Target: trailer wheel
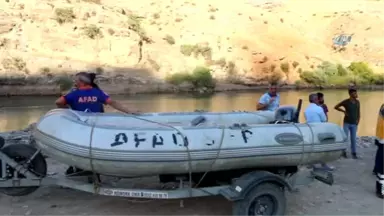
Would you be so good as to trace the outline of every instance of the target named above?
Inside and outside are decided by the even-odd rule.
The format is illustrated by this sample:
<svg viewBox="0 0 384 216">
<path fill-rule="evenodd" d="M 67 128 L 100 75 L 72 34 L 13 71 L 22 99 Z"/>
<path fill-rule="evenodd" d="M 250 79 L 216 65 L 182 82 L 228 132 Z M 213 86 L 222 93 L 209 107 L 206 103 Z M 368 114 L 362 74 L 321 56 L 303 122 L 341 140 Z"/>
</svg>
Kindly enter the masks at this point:
<svg viewBox="0 0 384 216">
<path fill-rule="evenodd" d="M 284 215 L 286 206 L 286 202 L 284 190 L 281 186 L 271 183 L 264 183 L 255 187 L 251 190 L 245 195 L 244 199 L 240 200 L 234 202 L 233 207 L 233 215 Z"/>
<path fill-rule="evenodd" d="M 5 147 L 1 149 L 2 152 L 14 160 L 19 163 L 27 162 L 35 153 L 37 150 L 33 147 L 28 145 L 22 144 L 16 144 L 10 145 Z M 45 160 L 41 153 L 38 153 L 30 163 L 27 169 L 40 177 L 44 177 L 47 173 L 47 165 Z M 39 188 L 38 186 L 31 186 L 33 187 L 28 187 L 0 188 L 0 192 L 10 196 L 22 196 L 27 195 L 33 192 Z M 14 170 L 11 166 L 7 165 L 6 168 L 6 176 L 2 177 L 7 179 L 14 178 Z M 18 174 L 17 178 L 25 178 L 24 174 Z"/>
</svg>

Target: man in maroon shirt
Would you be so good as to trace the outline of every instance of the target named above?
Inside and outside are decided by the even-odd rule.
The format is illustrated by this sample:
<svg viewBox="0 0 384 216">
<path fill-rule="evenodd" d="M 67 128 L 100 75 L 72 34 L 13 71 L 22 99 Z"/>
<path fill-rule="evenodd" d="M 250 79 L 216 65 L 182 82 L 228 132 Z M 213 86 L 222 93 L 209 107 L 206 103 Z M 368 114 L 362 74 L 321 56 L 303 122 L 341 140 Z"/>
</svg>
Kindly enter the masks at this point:
<svg viewBox="0 0 384 216">
<path fill-rule="evenodd" d="M 319 102 L 319 105 L 323 108 L 324 112 L 327 117 L 327 121 L 328 119 L 328 114 L 327 116 L 328 112 L 328 108 L 326 104 L 324 102 L 324 94 L 320 92 L 317 93 L 317 94 Z"/>
</svg>

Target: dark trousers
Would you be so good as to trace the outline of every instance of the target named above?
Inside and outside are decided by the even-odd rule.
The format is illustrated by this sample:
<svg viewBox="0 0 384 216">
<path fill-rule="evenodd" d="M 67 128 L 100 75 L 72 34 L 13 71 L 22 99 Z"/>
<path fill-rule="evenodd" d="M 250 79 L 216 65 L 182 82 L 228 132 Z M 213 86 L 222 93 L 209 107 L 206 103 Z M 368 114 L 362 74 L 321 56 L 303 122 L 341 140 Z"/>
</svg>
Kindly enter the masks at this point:
<svg viewBox="0 0 384 216">
<path fill-rule="evenodd" d="M 382 144 L 377 140 L 375 140 L 375 144 L 378 146 L 375 159 L 375 163 L 373 172 L 376 173 L 377 178 L 376 181 L 376 194 L 381 197 L 384 196 L 384 144 Z"/>
<path fill-rule="evenodd" d="M 376 173 L 380 173 L 384 174 L 384 164 L 383 166 L 384 160 L 384 156 L 383 158 L 384 152 L 384 144 L 382 144 L 377 140 L 375 140 L 375 145 L 377 146 L 377 150 L 375 158 L 374 170 L 372 170 Z"/>
</svg>

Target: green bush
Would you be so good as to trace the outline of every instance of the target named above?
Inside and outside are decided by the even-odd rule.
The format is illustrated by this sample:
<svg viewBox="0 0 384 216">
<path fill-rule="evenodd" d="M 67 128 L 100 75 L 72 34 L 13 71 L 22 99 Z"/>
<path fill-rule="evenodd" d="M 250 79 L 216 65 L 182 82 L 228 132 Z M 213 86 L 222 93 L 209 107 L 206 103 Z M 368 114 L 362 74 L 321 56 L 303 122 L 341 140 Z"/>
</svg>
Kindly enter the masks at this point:
<svg viewBox="0 0 384 216">
<path fill-rule="evenodd" d="M 179 85 L 183 83 L 184 82 L 190 82 L 191 80 L 191 75 L 189 73 L 185 72 L 179 72 L 181 73 L 176 73 L 171 75 L 166 78 L 166 81 L 174 85 Z"/>
<path fill-rule="evenodd" d="M 320 85 L 321 85 L 325 84 L 326 80 L 324 75 L 321 73 L 322 72 L 318 70 L 313 72 L 309 71 L 304 71 L 300 74 L 300 78 L 304 81 L 309 84 Z"/>
<path fill-rule="evenodd" d="M 168 35 L 166 35 L 163 39 L 169 43 L 171 45 L 175 44 L 175 40 L 172 36 Z"/>
<path fill-rule="evenodd" d="M 319 73 L 324 73 L 326 77 L 335 76 L 339 73 L 338 72 L 337 66 L 329 62 L 326 61 L 324 62 L 320 65 L 317 66 L 318 70 L 319 68 Z"/>
<path fill-rule="evenodd" d="M 180 47 L 180 51 L 183 55 L 187 56 L 191 56 L 193 53 L 196 58 L 200 55 L 201 55 L 207 60 L 211 60 L 212 58 L 212 51 L 210 47 L 201 46 L 197 44 L 195 45 L 190 45 L 186 44 L 188 45 L 181 45 Z"/>
<path fill-rule="evenodd" d="M 197 67 L 193 70 L 192 75 L 192 83 L 196 88 L 200 88 L 205 87 L 211 89 L 215 88 L 215 82 L 212 76 L 211 71 L 210 69 L 203 67 Z"/>
<path fill-rule="evenodd" d="M 100 28 L 93 24 L 86 26 L 81 29 L 85 32 L 84 33 L 88 38 L 93 39 L 99 38 L 103 36 L 102 32 Z"/>
<path fill-rule="evenodd" d="M 60 24 L 73 22 L 73 21 L 76 17 L 74 13 L 72 8 L 57 8 L 55 11 L 55 20 Z"/>
<path fill-rule="evenodd" d="M 184 72 L 172 74 L 172 75 L 166 78 L 167 82 L 168 82 L 175 85 L 179 85 L 185 82 L 190 83 L 195 87 L 193 88 L 206 88 L 211 89 L 215 88 L 215 81 L 212 76 L 210 69 L 203 67 L 197 67 L 191 72 L 193 73 L 188 73 Z"/>
<path fill-rule="evenodd" d="M 353 83 L 363 85 L 367 85 L 374 84 L 379 85 L 384 84 L 384 74 L 380 74 L 374 73 L 367 63 L 361 62 L 352 62 L 346 69 L 340 64 L 333 64 L 329 62 L 324 62 L 318 66 L 316 70 L 312 71 L 305 71 L 300 74 L 300 79 L 304 81 L 309 84 L 318 85 L 347 85 L 352 82 Z"/>
<path fill-rule="evenodd" d="M 344 76 L 348 75 L 348 70 L 344 68 L 341 64 L 337 64 L 337 75 L 340 76 Z"/>
<path fill-rule="evenodd" d="M 280 69 L 285 73 L 289 73 L 290 67 L 289 63 L 285 62 L 286 63 L 281 63 L 280 65 Z"/>
<path fill-rule="evenodd" d="M 348 68 L 352 73 L 355 76 L 359 78 L 361 82 L 368 84 L 374 84 L 377 82 L 375 81 L 380 81 L 381 77 L 374 73 L 367 63 L 363 62 L 352 62 Z"/>
</svg>

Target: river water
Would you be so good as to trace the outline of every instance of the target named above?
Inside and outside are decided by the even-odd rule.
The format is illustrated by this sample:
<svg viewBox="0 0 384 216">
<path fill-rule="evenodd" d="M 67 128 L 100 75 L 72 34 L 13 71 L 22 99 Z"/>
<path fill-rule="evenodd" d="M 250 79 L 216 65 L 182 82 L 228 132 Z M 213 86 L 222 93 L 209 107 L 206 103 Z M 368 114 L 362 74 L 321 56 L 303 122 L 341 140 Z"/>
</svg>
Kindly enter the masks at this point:
<svg viewBox="0 0 384 216">
<path fill-rule="evenodd" d="M 240 93 L 219 93 L 209 96 L 179 95 L 156 94 L 148 95 L 122 96 L 113 96 L 113 98 L 120 101 L 127 106 L 133 106 L 143 112 L 161 112 L 184 111 L 192 111 L 197 109 L 210 111 L 255 110 L 257 100 L 265 92 L 242 92 Z M 0 131 L 8 131 L 21 129 L 34 122 L 46 112 L 54 107 L 55 97 L 17 97 L 5 98 L 0 98 Z M 374 135 L 378 111 L 380 107 L 384 102 L 384 91 L 358 91 L 361 104 L 361 119 L 358 131 L 358 135 Z M 333 109 L 334 105 L 340 101 L 348 97 L 348 92 L 345 90 L 324 90 L 325 100 L 330 110 L 329 117 L 330 121 L 341 125 L 343 117 L 341 113 Z M 285 91 L 280 93 L 281 97 L 281 105 L 296 105 L 299 98 L 303 99 L 303 111 L 308 104 L 308 97 L 309 91 Z M 107 108 L 107 112 L 114 112 L 112 108 Z M 300 120 L 305 120 L 301 112 Z"/>
</svg>

